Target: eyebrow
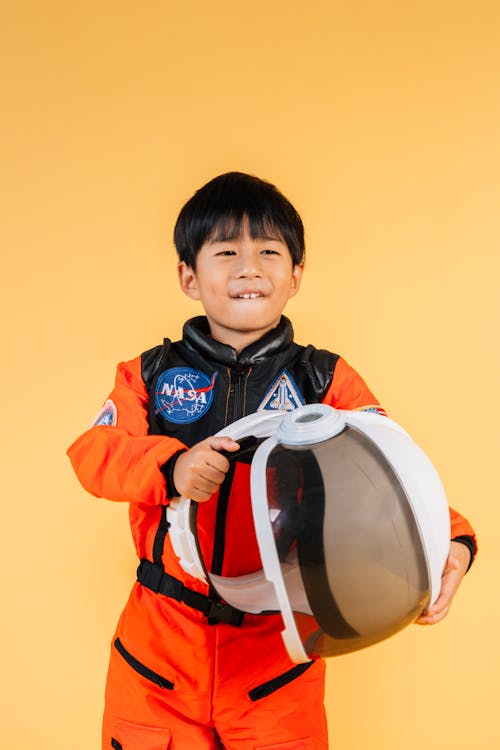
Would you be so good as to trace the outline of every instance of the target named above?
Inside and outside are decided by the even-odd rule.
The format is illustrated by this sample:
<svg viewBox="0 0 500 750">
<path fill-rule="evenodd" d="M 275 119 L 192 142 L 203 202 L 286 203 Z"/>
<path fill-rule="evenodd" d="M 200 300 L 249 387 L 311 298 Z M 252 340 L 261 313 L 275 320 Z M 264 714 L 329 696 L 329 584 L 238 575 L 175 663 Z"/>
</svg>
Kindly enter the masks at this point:
<svg viewBox="0 0 500 750">
<path fill-rule="evenodd" d="M 228 235 L 227 236 L 215 237 L 209 241 L 209 245 L 226 242 L 233 242 L 237 241 L 240 237 L 240 235 L 234 236 Z M 259 235 L 251 238 L 255 240 L 283 242 L 282 238 L 278 236 L 263 235 Z"/>
</svg>

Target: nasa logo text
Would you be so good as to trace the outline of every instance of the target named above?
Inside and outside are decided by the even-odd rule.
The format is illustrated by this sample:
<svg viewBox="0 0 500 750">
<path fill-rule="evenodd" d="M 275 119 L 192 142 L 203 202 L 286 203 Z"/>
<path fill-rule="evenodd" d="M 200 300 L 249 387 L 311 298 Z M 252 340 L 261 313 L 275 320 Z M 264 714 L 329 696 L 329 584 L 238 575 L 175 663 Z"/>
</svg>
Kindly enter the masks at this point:
<svg viewBox="0 0 500 750">
<path fill-rule="evenodd" d="M 217 372 L 210 377 L 202 371 L 191 368 L 176 367 L 165 371 L 158 378 L 155 391 L 155 413 L 161 415 L 165 420 L 179 424 L 183 424 L 193 422 L 201 418 L 211 407 L 214 395 L 214 388 Z"/>
</svg>

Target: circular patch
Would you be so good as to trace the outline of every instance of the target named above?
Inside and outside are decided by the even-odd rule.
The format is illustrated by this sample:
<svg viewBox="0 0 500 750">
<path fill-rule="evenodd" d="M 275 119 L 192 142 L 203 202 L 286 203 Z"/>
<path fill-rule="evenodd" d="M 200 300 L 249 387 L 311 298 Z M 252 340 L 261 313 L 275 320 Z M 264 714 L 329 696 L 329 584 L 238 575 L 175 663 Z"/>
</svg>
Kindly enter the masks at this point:
<svg viewBox="0 0 500 750">
<path fill-rule="evenodd" d="M 214 373 L 211 379 L 203 372 L 192 368 L 175 367 L 165 371 L 158 378 L 155 391 L 155 414 L 160 414 L 165 420 L 179 424 L 194 422 L 201 418 L 211 407 L 214 395 L 214 386 L 217 373 Z"/>
</svg>

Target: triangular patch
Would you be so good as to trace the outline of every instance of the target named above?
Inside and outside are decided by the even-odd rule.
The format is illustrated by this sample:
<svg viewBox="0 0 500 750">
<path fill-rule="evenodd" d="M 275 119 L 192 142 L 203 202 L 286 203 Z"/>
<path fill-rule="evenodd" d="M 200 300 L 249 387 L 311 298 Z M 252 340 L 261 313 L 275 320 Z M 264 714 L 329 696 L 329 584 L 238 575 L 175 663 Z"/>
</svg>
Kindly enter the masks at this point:
<svg viewBox="0 0 500 750">
<path fill-rule="evenodd" d="M 274 410 L 282 412 L 291 411 L 305 404 L 304 400 L 290 375 L 284 370 L 278 377 L 269 390 L 258 408 L 258 411 L 265 410 Z"/>
</svg>

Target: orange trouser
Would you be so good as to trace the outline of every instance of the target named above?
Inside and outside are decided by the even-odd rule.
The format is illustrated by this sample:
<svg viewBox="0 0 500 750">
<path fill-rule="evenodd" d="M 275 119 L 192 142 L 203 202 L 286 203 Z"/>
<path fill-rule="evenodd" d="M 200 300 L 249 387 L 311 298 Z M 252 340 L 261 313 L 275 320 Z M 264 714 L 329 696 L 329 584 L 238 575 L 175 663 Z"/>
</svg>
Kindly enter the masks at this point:
<svg viewBox="0 0 500 750">
<path fill-rule="evenodd" d="M 325 750 L 328 746 L 324 706 L 324 661 L 318 660 L 309 665 L 294 665 L 288 657 L 281 638 L 281 618 L 273 615 L 247 615 L 241 628 L 223 624 L 209 625 L 204 615 L 177 601 L 163 597 L 136 583 L 120 620 L 113 642 L 106 689 L 106 701 L 103 726 L 103 750 L 212 750 L 222 747 L 226 750 Z"/>
</svg>

